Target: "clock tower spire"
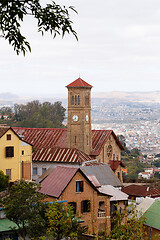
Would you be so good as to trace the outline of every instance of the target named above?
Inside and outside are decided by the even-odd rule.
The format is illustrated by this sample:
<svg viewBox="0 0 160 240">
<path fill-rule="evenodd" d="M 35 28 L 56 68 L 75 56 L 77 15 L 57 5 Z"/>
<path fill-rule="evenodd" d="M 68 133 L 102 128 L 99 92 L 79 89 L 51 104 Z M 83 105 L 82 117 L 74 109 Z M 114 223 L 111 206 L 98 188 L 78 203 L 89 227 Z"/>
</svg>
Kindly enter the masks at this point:
<svg viewBox="0 0 160 240">
<path fill-rule="evenodd" d="M 67 147 L 74 148 L 76 148 L 86 153 L 86 154 L 90 154 L 92 149 L 92 145 L 91 126 L 91 90 L 92 86 L 80 78 L 79 78 L 67 86 L 66 86 L 68 90 L 68 118 L 67 139 Z"/>
</svg>

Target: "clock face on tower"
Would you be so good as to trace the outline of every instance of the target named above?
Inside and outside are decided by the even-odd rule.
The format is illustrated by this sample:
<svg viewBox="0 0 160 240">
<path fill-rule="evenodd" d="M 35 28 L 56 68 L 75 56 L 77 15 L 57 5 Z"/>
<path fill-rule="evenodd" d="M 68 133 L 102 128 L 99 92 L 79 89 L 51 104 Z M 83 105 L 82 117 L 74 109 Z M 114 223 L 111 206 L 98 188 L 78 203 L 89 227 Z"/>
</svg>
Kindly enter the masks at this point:
<svg viewBox="0 0 160 240">
<path fill-rule="evenodd" d="M 86 114 L 86 118 L 85 118 L 88 123 L 89 118 L 88 114 L 87 116 Z"/>
<path fill-rule="evenodd" d="M 77 115 L 73 115 L 72 119 L 73 119 L 74 122 L 78 121 L 78 116 Z"/>
</svg>

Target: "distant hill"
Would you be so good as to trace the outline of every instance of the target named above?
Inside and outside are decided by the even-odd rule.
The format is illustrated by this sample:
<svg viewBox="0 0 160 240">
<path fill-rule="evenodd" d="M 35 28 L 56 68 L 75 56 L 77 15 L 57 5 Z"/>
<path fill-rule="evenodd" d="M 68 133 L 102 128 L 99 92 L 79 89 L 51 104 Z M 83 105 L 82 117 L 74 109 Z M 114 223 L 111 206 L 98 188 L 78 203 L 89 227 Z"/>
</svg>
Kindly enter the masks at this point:
<svg viewBox="0 0 160 240">
<path fill-rule="evenodd" d="M 160 91 L 142 92 L 128 92 L 115 91 L 111 92 L 107 92 L 97 93 L 92 93 L 92 98 L 98 98 L 102 99 L 102 98 L 110 101 L 117 102 L 141 102 L 146 103 L 144 102 L 153 103 L 160 103 Z"/>
<path fill-rule="evenodd" d="M 106 103 L 110 104 L 121 103 L 160 103 L 160 91 L 142 92 L 130 92 L 115 91 L 111 92 L 101 92 L 95 93 L 97 92 L 92 92 L 92 104 L 94 105 Z M 25 103 L 34 100 L 38 100 L 43 102 L 46 101 L 53 102 L 58 101 L 62 101 L 62 102 L 66 108 L 67 106 L 67 100 L 68 100 L 66 96 L 62 97 L 62 95 L 58 98 L 59 97 L 53 95 L 53 97 L 35 97 L 19 96 L 13 93 L 7 92 L 5 93 L 0 93 L 0 105 L 13 105 L 16 103 Z"/>
</svg>

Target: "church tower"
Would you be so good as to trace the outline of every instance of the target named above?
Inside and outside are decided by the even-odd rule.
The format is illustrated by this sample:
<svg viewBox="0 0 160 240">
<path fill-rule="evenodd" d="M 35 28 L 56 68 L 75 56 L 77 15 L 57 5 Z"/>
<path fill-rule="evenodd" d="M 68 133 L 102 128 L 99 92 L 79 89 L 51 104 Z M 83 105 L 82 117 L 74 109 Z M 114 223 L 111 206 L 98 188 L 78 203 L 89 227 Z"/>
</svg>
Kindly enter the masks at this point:
<svg viewBox="0 0 160 240">
<path fill-rule="evenodd" d="M 86 153 L 86 154 L 90 154 L 91 152 L 92 146 L 91 125 L 91 88 L 93 87 L 79 77 L 77 80 L 66 86 L 68 89 L 68 118 L 67 139 L 67 147 L 74 148 L 76 148 Z"/>
</svg>

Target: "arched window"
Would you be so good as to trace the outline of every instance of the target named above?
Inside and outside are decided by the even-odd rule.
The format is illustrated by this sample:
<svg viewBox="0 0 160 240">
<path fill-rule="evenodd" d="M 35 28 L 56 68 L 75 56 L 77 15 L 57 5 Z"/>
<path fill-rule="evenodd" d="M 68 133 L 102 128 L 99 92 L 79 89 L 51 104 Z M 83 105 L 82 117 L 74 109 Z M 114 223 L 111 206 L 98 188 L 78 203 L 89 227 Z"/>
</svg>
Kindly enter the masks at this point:
<svg viewBox="0 0 160 240">
<path fill-rule="evenodd" d="M 72 96 L 72 105 L 74 105 L 74 96 Z"/>
<path fill-rule="evenodd" d="M 80 105 L 80 96 L 78 94 L 78 105 Z"/>
<path fill-rule="evenodd" d="M 77 96 L 75 96 L 75 105 L 77 105 Z"/>
</svg>

